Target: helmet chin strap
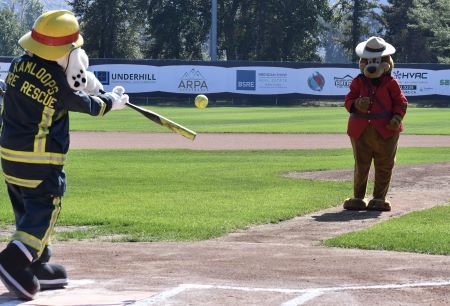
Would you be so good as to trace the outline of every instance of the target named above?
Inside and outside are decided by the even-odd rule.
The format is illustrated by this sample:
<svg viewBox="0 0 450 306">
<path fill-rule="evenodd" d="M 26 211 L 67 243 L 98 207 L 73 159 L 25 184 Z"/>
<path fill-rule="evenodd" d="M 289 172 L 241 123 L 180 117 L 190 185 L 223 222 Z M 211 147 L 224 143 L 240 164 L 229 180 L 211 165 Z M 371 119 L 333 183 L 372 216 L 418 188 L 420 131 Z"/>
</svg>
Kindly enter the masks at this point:
<svg viewBox="0 0 450 306">
<path fill-rule="evenodd" d="M 68 54 L 61 58 L 56 60 L 59 65 L 64 69 L 64 72 L 65 74 L 69 65 L 70 59 L 70 57 L 73 51 L 77 49 L 79 47 L 75 47 L 72 43 L 73 47 Z M 66 58 L 68 60 L 65 62 Z"/>
</svg>

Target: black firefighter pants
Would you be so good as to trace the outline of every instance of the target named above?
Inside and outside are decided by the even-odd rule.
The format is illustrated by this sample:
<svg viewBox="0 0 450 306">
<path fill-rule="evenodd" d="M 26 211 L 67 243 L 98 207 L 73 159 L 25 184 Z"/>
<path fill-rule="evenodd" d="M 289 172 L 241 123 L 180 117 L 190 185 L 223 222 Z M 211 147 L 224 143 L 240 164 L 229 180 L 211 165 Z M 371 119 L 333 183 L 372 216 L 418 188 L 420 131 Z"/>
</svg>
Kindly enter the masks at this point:
<svg viewBox="0 0 450 306">
<path fill-rule="evenodd" d="M 66 184 L 64 171 L 59 170 L 53 172 L 51 177 L 47 178 L 37 188 L 29 188 L 7 183 L 7 189 L 15 216 L 16 230 L 11 240 L 18 240 L 25 244 L 35 259 L 40 257 L 45 247 L 50 244 L 50 237 L 53 231 L 61 209 L 61 198 L 65 191 Z"/>
</svg>

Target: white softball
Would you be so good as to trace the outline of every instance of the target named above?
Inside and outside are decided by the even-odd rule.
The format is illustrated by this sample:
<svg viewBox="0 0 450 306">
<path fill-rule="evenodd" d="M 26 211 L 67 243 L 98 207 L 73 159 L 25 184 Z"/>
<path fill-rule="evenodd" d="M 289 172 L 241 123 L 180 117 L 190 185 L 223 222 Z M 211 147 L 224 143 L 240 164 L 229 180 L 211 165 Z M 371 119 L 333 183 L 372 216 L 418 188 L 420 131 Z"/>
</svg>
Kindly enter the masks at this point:
<svg viewBox="0 0 450 306">
<path fill-rule="evenodd" d="M 195 98 L 194 102 L 196 107 L 202 109 L 206 108 L 208 104 L 208 98 L 204 95 L 197 95 Z"/>
</svg>

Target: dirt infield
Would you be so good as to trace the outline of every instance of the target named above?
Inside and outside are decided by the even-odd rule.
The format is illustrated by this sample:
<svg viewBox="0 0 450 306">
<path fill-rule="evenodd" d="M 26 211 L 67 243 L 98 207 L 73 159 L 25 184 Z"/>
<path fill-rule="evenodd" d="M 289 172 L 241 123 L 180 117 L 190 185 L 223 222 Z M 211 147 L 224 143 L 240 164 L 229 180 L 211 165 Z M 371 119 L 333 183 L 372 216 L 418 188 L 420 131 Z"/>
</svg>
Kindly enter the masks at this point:
<svg viewBox="0 0 450 306">
<path fill-rule="evenodd" d="M 117 132 L 113 133 L 91 132 L 71 132 L 71 148 L 76 149 L 103 148 L 114 148 L 125 149 L 134 148 L 149 149 L 168 148 L 202 150 L 236 150 L 259 149 L 312 149 L 335 148 L 350 148 L 350 143 L 348 136 L 341 134 L 252 134 L 245 133 L 233 134 L 210 133 L 199 134 L 196 139 L 192 141 L 174 133 L 123 133 Z M 399 143 L 399 147 L 423 147 L 450 146 L 450 136 L 441 136 L 401 135 Z"/>
<path fill-rule="evenodd" d="M 57 242 L 54 246 L 54 260 L 62 263 L 67 267 L 73 286 L 54 294 L 77 296 L 92 292 L 106 296 L 121 292 L 131 297 L 146 292 L 149 298 L 142 295 L 133 302 L 131 298 L 115 305 L 347 305 L 450 305 L 450 256 L 331 248 L 321 246 L 320 241 L 329 237 L 367 227 L 375 223 L 413 211 L 447 203 L 450 198 L 450 162 L 423 166 L 419 165 L 396 167 L 389 198 L 393 204 L 393 210 L 387 213 L 343 211 L 339 202 L 336 207 L 276 224 L 257 226 L 216 239 L 190 243 L 115 243 L 92 241 Z M 329 147 L 350 147 L 345 135 L 293 135 L 211 134 L 198 136 L 199 143 L 186 143 L 184 149 L 195 144 L 197 149 L 284 149 Z M 100 147 L 117 148 L 130 148 L 132 143 L 139 140 L 138 148 L 146 148 L 150 142 L 152 147 L 179 148 L 172 135 L 184 141 L 180 136 L 169 134 L 145 135 L 138 134 L 72 133 L 72 148 Z M 450 146 L 450 137 L 403 136 L 400 146 Z M 351 179 L 351 171 L 325 171 L 318 173 L 286 173 L 294 179 Z M 0 305 L 13 305 L 9 295 L 0 287 Z M 286 147 L 280 145 L 286 139 Z"/>
</svg>

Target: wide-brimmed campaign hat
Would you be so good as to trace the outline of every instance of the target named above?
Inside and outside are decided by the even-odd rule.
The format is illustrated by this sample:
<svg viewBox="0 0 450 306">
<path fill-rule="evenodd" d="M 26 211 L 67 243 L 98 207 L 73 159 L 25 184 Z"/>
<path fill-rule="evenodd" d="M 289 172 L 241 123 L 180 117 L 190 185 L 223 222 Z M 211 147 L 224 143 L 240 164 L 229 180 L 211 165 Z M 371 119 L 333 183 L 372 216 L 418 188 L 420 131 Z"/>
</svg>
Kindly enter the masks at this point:
<svg viewBox="0 0 450 306">
<path fill-rule="evenodd" d="M 83 46 L 84 41 L 79 32 L 79 24 L 76 18 L 72 12 L 65 10 L 56 10 L 43 13 L 35 22 L 32 30 L 20 38 L 19 41 L 20 46 L 25 49 L 38 56 L 48 60 L 55 60 L 67 55 L 72 49 Z"/>
<path fill-rule="evenodd" d="M 382 38 L 373 36 L 366 41 L 359 43 L 356 48 L 356 54 L 361 58 L 373 58 L 385 56 L 394 54 L 396 50 L 392 45 L 388 43 Z"/>
</svg>

